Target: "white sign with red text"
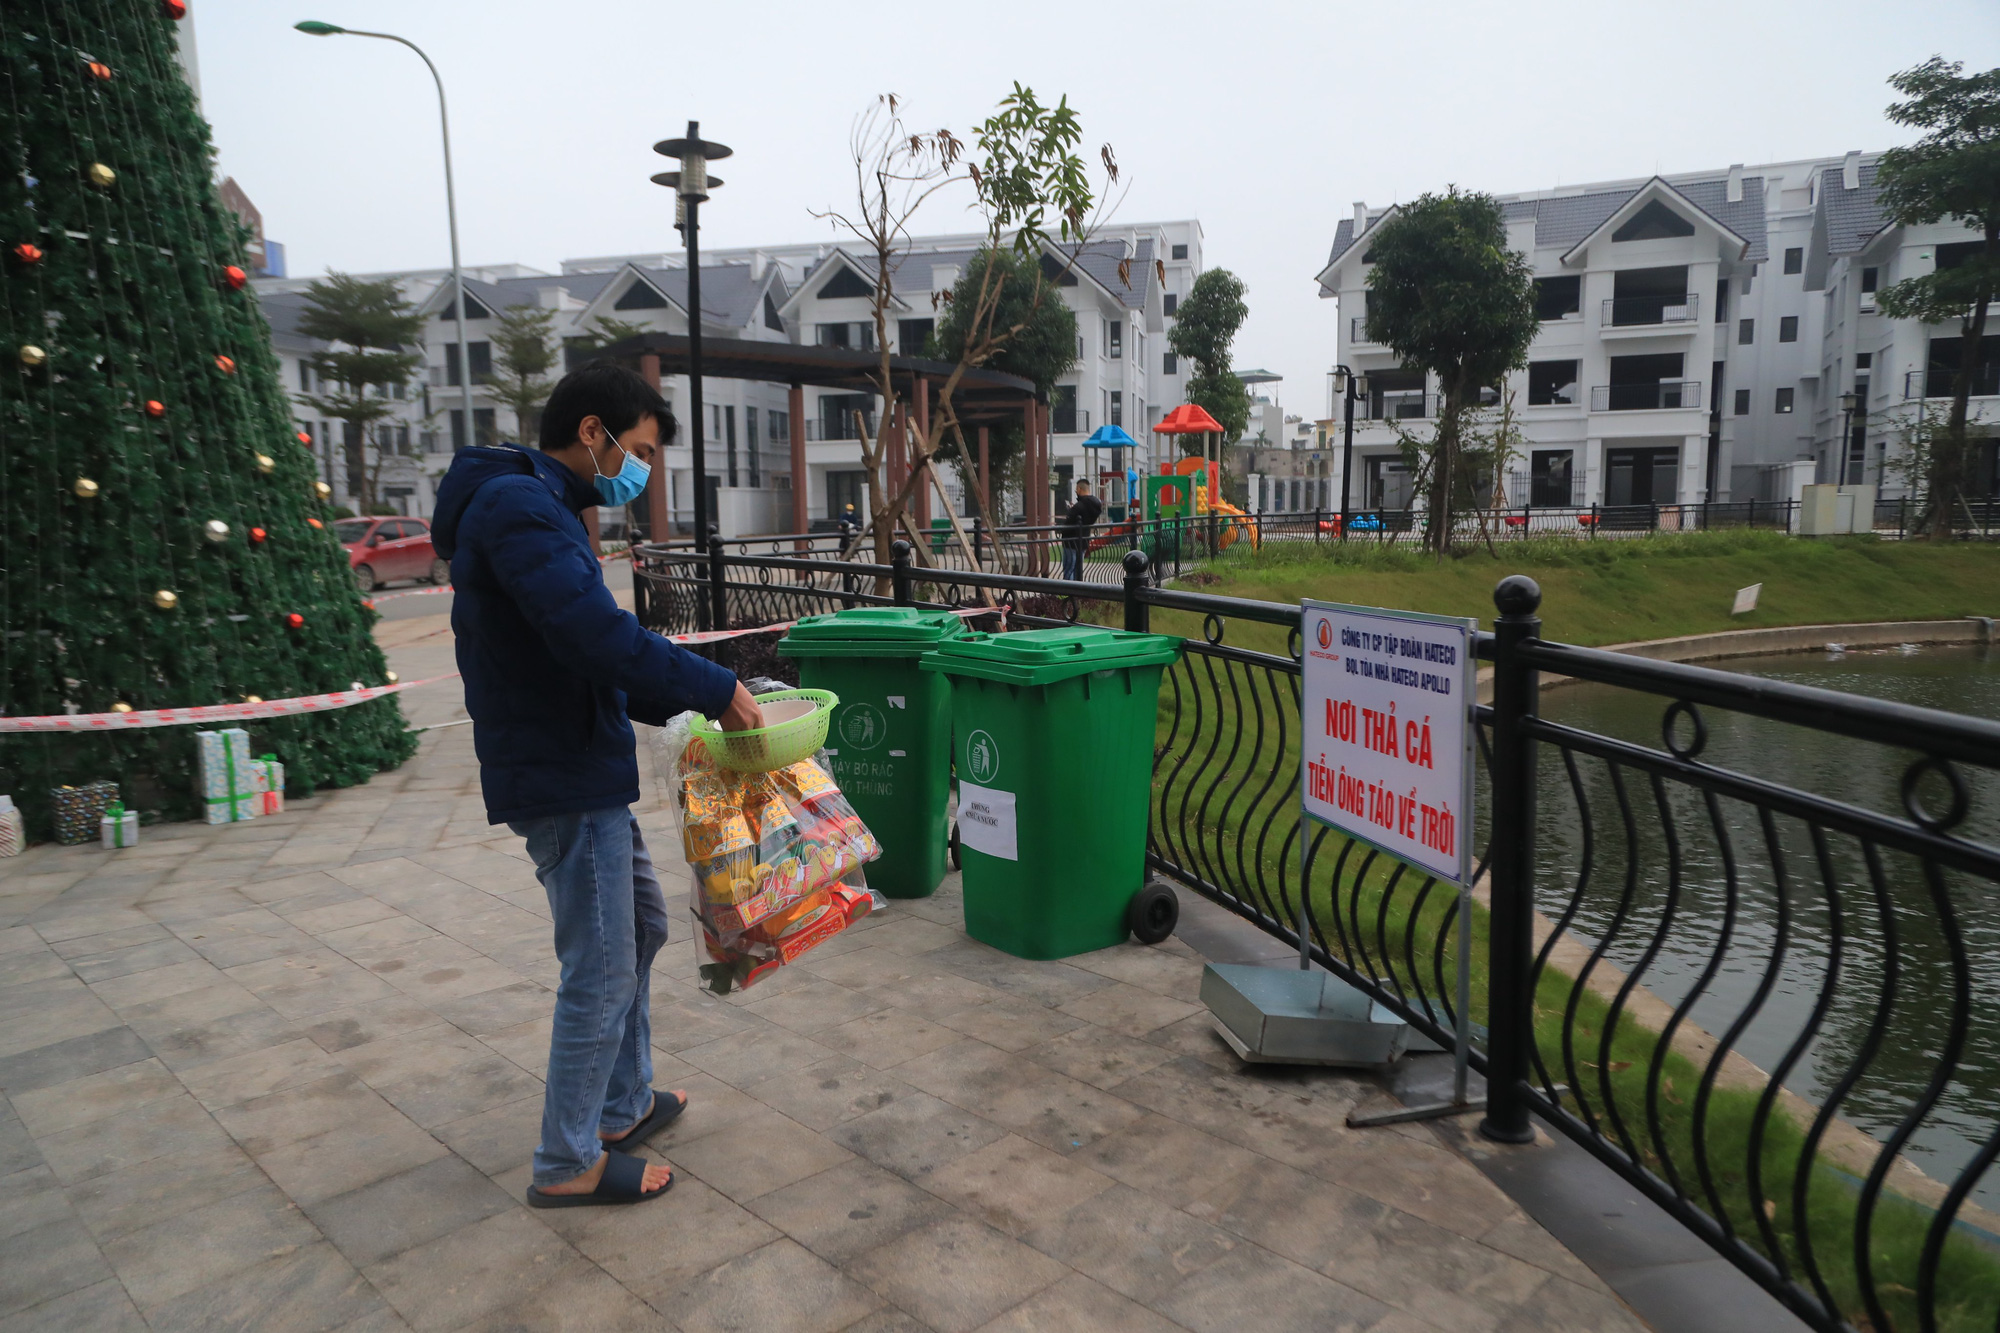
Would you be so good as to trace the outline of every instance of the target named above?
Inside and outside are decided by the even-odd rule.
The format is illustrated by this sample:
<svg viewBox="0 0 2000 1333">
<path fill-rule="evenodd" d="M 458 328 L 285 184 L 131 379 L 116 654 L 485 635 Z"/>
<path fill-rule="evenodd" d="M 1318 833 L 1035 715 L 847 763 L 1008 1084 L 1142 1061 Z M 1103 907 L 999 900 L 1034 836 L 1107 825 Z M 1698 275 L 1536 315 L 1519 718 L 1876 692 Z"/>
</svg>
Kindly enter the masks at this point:
<svg viewBox="0 0 2000 1333">
<path fill-rule="evenodd" d="M 1473 785 L 1474 621 L 1307 600 L 1302 603 L 1303 662 L 1302 697 L 1302 795 L 1305 814 L 1459 886 L 1470 881 Z"/>
</svg>

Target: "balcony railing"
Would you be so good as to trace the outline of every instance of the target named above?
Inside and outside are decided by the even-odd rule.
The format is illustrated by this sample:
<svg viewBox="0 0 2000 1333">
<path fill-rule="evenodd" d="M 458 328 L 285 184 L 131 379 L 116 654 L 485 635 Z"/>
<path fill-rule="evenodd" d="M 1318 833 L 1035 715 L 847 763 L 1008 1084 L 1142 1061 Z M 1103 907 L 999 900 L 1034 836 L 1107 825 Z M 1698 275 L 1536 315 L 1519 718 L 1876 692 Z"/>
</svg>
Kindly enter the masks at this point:
<svg viewBox="0 0 2000 1333">
<path fill-rule="evenodd" d="M 1700 381 L 1663 381 L 1654 383 L 1593 386 L 1591 394 L 1591 411 L 1626 411 L 1699 408 L 1702 404 L 1702 385 Z"/>
<path fill-rule="evenodd" d="M 806 424 L 807 428 L 806 439 L 811 442 L 855 440 L 874 437 L 875 425 L 871 415 L 858 420 L 852 416 L 836 422 L 818 418 L 809 418 Z"/>
<path fill-rule="evenodd" d="M 1673 295 L 1616 297 L 1603 300 L 1601 322 L 1604 327 L 1636 327 L 1693 323 L 1699 320 L 1699 293 L 1686 293 Z"/>
<path fill-rule="evenodd" d="M 1349 342 L 1356 344 L 1366 344 L 1371 342 L 1366 333 L 1366 316 L 1354 316 L 1350 318 L 1349 331 Z"/>
<path fill-rule="evenodd" d="M 1365 405 L 1364 418 L 1370 420 L 1410 420 L 1434 418 L 1438 413 L 1439 396 L 1414 390 L 1405 392 L 1384 392 Z"/>
<path fill-rule="evenodd" d="M 1922 398 L 1951 398 L 1954 393 L 1955 370 L 1912 370 L 1905 372 L 1903 398 L 1907 400 Z M 1984 373 L 1974 374 L 1971 396 L 2000 396 L 2000 364 L 1989 363 L 1982 368 Z"/>
</svg>

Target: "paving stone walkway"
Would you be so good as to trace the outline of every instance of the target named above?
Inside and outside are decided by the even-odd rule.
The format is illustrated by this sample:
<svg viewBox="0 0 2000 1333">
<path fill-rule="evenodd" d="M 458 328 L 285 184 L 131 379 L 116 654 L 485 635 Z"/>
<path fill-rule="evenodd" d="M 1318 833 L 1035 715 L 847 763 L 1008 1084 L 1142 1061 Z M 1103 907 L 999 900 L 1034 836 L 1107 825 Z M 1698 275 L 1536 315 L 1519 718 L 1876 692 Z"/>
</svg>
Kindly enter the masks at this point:
<svg viewBox="0 0 2000 1333">
<path fill-rule="evenodd" d="M 428 731 L 418 758 L 363 787 L 296 802 L 285 815 L 227 828 L 160 826 L 124 852 L 40 846 L 0 870 L 0 1330 L 679 1330 L 683 1333 L 965 1333 L 970 1330 L 1375 1330 L 1635 1330 L 1643 1327 L 1604 1285 L 1427 1126 L 1348 1131 L 1347 1109 L 1380 1093 L 1373 1080 L 1330 1072 L 1246 1070 L 1218 1041 L 1196 999 L 1201 959 L 1181 940 L 1040 964 L 1014 959 L 965 937 L 955 876 L 933 899 L 895 905 L 739 998 L 701 993 L 686 930 L 661 956 L 653 992 L 658 1084 L 689 1089 L 693 1106 L 653 1147 L 679 1174 L 669 1198 L 632 1208 L 533 1212 L 520 1203 L 536 1133 L 554 982 L 545 900 L 516 839 L 484 824 L 468 727 Z M 406 678 L 449 668 L 449 635 L 429 616 L 380 627 Z M 409 696 L 415 725 L 463 717 L 450 685 Z M 678 864 L 656 800 L 641 814 L 665 868 Z"/>
</svg>

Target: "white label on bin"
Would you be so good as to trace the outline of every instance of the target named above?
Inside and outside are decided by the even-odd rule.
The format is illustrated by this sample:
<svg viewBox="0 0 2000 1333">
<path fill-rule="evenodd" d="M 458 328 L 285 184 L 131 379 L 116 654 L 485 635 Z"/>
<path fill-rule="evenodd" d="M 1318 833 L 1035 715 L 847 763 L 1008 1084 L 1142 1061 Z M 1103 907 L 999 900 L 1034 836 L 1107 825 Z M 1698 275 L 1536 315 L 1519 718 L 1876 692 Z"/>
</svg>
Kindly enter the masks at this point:
<svg viewBox="0 0 2000 1333">
<path fill-rule="evenodd" d="M 899 709 L 906 709 L 906 696 L 898 696 L 893 695 L 886 696 L 887 702 L 891 707 Z"/>
<path fill-rule="evenodd" d="M 999 859 L 1017 861 L 1016 794 L 982 787 L 961 779 L 959 785 L 958 816 L 961 845 Z"/>
</svg>

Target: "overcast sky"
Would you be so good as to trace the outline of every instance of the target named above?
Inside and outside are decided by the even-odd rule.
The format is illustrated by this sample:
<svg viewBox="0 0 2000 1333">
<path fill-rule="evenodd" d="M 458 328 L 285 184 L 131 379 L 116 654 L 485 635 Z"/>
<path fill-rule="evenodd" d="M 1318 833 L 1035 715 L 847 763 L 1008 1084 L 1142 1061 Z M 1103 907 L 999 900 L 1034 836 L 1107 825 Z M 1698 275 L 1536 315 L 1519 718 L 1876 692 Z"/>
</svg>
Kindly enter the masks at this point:
<svg viewBox="0 0 2000 1333">
<path fill-rule="evenodd" d="M 1901 141 L 1885 117 L 1887 75 L 1938 52 L 1979 69 L 2000 65 L 2000 5 L 1990 0 L 1906 0 L 1892 7 L 1839 0 L 1518 0 L 1514 3 L 1094 3 L 934 4 L 673 3 L 639 0 L 193 0 L 204 98 L 223 170 L 244 185 L 296 275 L 441 266 L 449 259 L 434 90 L 417 57 L 392 43 L 295 33 L 299 18 L 395 32 L 421 45 L 439 65 L 451 103 L 462 246 L 467 264 L 519 262 L 554 272 L 564 257 L 677 248 L 668 196 L 647 177 L 670 164 L 649 150 L 693 118 L 737 155 L 714 169 L 728 182 L 703 211 L 703 238 L 716 247 L 809 241 L 832 235 L 809 211 L 853 197 L 846 142 L 851 119 L 883 91 L 899 94 L 914 127 L 967 131 L 1016 80 L 1078 108 L 1088 144 L 1112 143 L 1129 186 L 1118 220 L 1200 219 L 1207 265 L 1232 269 L 1248 284 L 1249 315 L 1235 363 L 1279 371 L 1288 411 L 1322 414 L 1336 318 L 1313 282 L 1341 216 L 1453 184 L 1498 192 L 1876 149 Z M 960 204 L 939 202 L 920 225 L 941 232 L 976 226 Z"/>
</svg>

